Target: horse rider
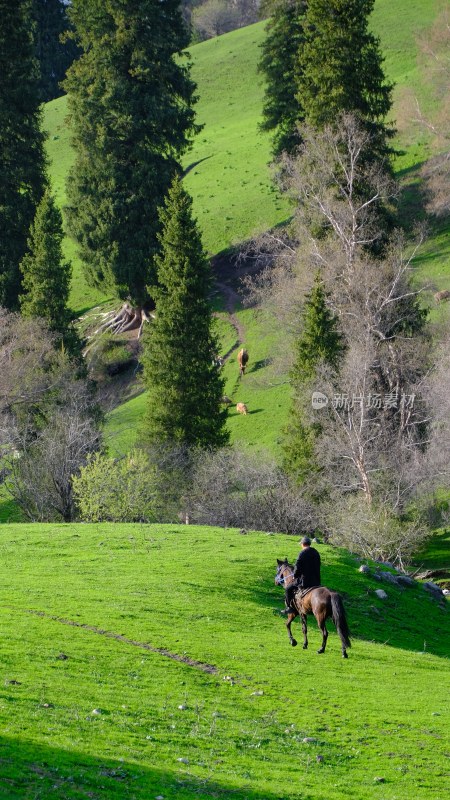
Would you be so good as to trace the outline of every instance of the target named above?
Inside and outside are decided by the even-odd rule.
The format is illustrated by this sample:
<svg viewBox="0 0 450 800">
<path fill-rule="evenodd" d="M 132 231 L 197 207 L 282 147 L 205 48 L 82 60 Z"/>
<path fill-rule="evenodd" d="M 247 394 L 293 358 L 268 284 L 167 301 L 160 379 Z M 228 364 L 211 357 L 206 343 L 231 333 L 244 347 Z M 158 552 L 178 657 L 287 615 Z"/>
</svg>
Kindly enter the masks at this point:
<svg viewBox="0 0 450 800">
<path fill-rule="evenodd" d="M 285 603 L 286 607 L 283 613 L 289 613 L 290 608 L 295 594 L 299 589 L 303 590 L 321 585 L 320 569 L 321 565 L 321 560 L 319 552 L 311 545 L 311 540 L 308 536 L 304 536 L 301 540 L 301 550 L 296 561 L 293 574 L 294 578 L 294 582 L 285 589 Z"/>
</svg>

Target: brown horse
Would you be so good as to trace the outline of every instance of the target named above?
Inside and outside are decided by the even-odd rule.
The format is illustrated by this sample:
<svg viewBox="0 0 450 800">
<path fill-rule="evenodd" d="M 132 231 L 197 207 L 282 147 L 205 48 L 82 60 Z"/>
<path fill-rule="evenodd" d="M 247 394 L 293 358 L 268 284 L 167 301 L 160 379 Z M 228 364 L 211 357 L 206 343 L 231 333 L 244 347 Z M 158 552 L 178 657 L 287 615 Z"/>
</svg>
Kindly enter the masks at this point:
<svg viewBox="0 0 450 800">
<path fill-rule="evenodd" d="M 303 649 L 307 649 L 308 645 L 307 632 L 307 614 L 314 614 L 322 634 L 322 647 L 316 652 L 320 654 L 325 652 L 328 635 L 326 624 L 326 619 L 331 618 L 341 639 L 343 658 L 348 658 L 347 649 L 351 647 L 349 630 L 342 600 L 339 594 L 324 587 L 314 587 L 306 594 L 307 590 L 298 589 L 294 594 L 293 605 L 296 610 L 289 610 L 288 617 L 286 624 L 291 645 L 296 646 L 297 642 L 293 637 L 291 631 L 291 622 L 300 615 L 304 640 Z M 275 585 L 280 585 L 286 588 L 294 583 L 294 567 L 286 559 L 282 561 L 277 559 L 278 567 L 275 579 Z"/>
</svg>

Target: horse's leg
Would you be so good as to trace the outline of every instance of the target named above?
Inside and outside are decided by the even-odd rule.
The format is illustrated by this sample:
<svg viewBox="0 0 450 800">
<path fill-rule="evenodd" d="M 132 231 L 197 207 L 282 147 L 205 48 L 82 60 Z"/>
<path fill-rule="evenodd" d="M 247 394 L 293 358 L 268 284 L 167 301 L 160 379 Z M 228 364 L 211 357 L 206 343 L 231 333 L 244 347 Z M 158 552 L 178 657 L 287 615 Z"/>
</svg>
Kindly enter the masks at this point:
<svg viewBox="0 0 450 800">
<path fill-rule="evenodd" d="M 297 614 L 293 612 L 289 612 L 288 619 L 286 623 L 290 644 L 294 647 L 297 645 L 297 641 L 293 638 L 291 631 L 291 625 L 292 621 L 296 618 Z"/>
<path fill-rule="evenodd" d="M 308 648 L 307 629 L 307 618 L 306 614 L 301 614 L 301 622 L 304 639 L 303 649 L 305 650 Z"/>
<path fill-rule="evenodd" d="M 321 614 L 317 619 L 318 625 L 322 633 L 322 647 L 317 651 L 320 655 L 325 652 L 328 635 L 328 632 L 326 626 L 326 615 Z"/>
</svg>

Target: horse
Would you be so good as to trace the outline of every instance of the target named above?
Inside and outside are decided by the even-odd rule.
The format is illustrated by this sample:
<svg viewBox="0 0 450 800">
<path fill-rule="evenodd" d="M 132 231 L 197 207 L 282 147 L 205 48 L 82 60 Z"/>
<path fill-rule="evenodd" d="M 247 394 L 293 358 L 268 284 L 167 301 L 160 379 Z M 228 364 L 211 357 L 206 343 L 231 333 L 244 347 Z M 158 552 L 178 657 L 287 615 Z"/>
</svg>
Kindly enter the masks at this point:
<svg viewBox="0 0 450 800">
<path fill-rule="evenodd" d="M 238 355 L 238 359 L 240 374 L 240 376 L 243 376 L 245 372 L 246 366 L 248 362 L 249 358 L 248 351 L 243 348 L 239 351 Z"/>
<path fill-rule="evenodd" d="M 304 638 L 303 649 L 307 649 L 308 645 L 307 630 L 307 614 L 314 614 L 322 634 L 322 644 L 317 653 L 321 654 L 325 652 L 328 635 L 326 620 L 331 618 L 341 639 L 343 658 L 348 658 L 347 649 L 351 647 L 349 629 L 341 596 L 336 592 L 332 591 L 325 587 L 321 586 L 306 590 L 298 589 L 294 595 L 292 604 L 296 610 L 289 609 L 286 625 L 290 643 L 294 648 L 298 643 L 293 637 L 291 631 L 291 623 L 299 615 L 301 619 L 302 629 Z M 275 578 L 275 584 L 286 588 L 294 583 L 294 567 L 286 560 L 277 560 L 278 567 Z"/>
</svg>

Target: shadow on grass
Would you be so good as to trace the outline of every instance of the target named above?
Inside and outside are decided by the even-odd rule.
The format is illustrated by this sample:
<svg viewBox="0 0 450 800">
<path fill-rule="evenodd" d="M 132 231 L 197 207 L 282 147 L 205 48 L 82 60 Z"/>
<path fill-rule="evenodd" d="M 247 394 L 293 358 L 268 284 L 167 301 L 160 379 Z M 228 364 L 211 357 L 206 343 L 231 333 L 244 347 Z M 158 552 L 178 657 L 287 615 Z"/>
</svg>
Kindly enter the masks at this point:
<svg viewBox="0 0 450 800">
<path fill-rule="evenodd" d="M 183 177 L 184 177 L 197 166 L 203 162 L 213 157 L 214 156 L 210 155 L 193 162 L 186 167 L 183 171 Z"/>
<path fill-rule="evenodd" d="M 270 365 L 271 364 L 273 359 L 269 357 L 269 358 L 262 359 L 255 362 L 254 363 L 249 371 L 251 373 L 258 371 Z"/>
<path fill-rule="evenodd" d="M 276 796 L 264 791 L 264 795 L 243 787 L 241 791 L 222 783 L 192 776 L 189 766 L 181 764 L 171 772 L 151 765 L 139 765 L 121 760 L 96 758 L 86 754 L 10 738 L 2 737 L 0 741 L 0 792 L 2 800 L 34 799 L 38 797 L 47 800 L 85 800 L 89 798 L 109 800 L 124 800 L 127 796 L 139 800 L 162 796 L 188 800 L 205 796 L 220 798 L 234 798 L 238 800 L 276 800 Z M 199 754 L 199 760 L 205 757 L 205 751 Z M 312 800 L 311 796 L 304 795 L 305 800 Z M 157 761 L 158 757 L 155 751 L 153 758 Z"/>
</svg>

